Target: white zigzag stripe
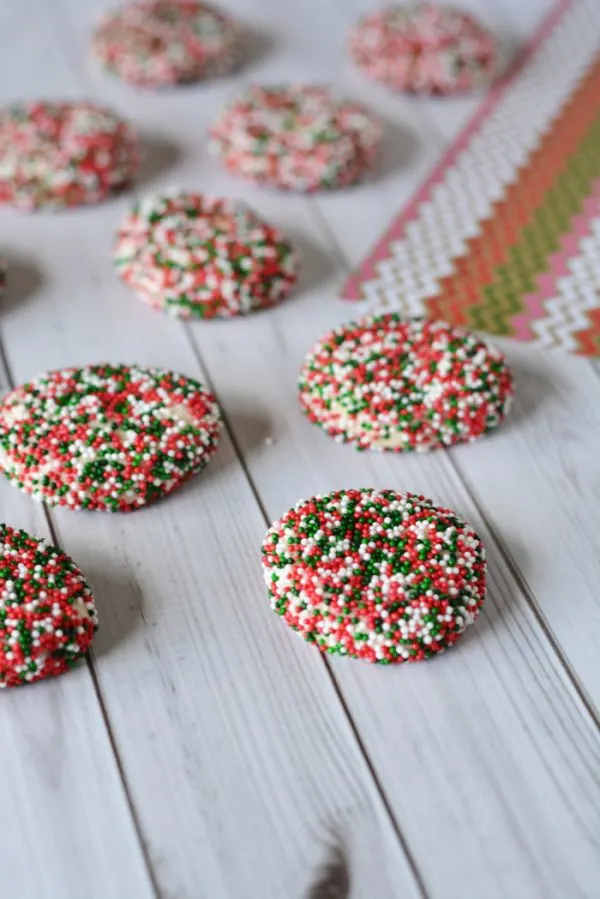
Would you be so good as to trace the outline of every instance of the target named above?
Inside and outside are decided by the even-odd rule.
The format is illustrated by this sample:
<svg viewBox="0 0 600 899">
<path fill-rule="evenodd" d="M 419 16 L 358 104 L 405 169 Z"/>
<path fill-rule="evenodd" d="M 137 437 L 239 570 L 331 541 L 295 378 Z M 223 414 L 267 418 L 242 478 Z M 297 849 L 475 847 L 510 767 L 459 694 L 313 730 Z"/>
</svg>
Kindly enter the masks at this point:
<svg viewBox="0 0 600 899">
<path fill-rule="evenodd" d="M 596 218 L 591 225 L 591 234 L 581 240 L 580 253 L 569 260 L 568 266 L 572 273 L 557 280 L 557 295 L 544 303 L 547 314 L 545 318 L 533 322 L 531 326 L 538 338 L 534 343 L 538 346 L 547 348 L 558 347 L 571 352 L 578 351 L 577 343 L 573 336 L 576 332 L 589 327 L 590 322 L 586 312 L 598 307 L 600 299 L 600 218 Z"/>
</svg>

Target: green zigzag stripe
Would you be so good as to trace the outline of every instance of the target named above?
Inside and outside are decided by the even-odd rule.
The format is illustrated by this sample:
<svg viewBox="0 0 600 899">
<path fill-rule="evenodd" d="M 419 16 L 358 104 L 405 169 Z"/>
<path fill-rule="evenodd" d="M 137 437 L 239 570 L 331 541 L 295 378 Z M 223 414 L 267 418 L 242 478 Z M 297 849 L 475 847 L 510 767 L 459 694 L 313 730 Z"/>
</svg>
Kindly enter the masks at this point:
<svg viewBox="0 0 600 899">
<path fill-rule="evenodd" d="M 561 236 L 570 230 L 572 219 L 581 209 L 595 179 L 600 176 L 600 118 L 591 127 L 564 169 L 558 172 L 553 186 L 549 189 L 542 204 L 535 212 L 532 221 L 522 229 L 520 240 L 510 248 L 508 260 L 497 267 L 493 281 L 481 288 L 481 301 L 468 310 L 469 323 L 474 328 L 505 336 L 511 336 L 510 319 L 523 310 L 522 299 L 523 295 L 537 290 L 536 276 L 546 270 L 548 257 L 559 249 Z"/>
</svg>

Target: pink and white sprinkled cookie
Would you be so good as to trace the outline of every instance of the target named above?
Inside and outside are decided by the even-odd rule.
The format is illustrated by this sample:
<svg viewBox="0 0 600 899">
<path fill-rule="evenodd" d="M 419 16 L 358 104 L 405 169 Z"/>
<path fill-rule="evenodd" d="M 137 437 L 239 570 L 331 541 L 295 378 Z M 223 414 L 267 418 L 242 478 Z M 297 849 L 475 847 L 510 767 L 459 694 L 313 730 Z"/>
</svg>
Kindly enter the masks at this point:
<svg viewBox="0 0 600 899">
<path fill-rule="evenodd" d="M 485 549 L 475 531 L 450 510 L 435 506 L 431 500 L 411 493 L 396 493 L 390 490 L 355 489 L 338 491 L 299 502 L 268 530 L 262 546 L 262 566 L 273 608 L 287 624 L 322 652 L 386 664 L 423 660 L 451 646 L 475 619 L 483 603 L 486 591 Z"/>
<path fill-rule="evenodd" d="M 26 210 L 69 207 L 98 202 L 131 182 L 139 166 L 138 138 L 128 124 L 109 109 L 94 103 L 84 102 L 33 102 L 13 105 L 0 109 L 0 203 L 7 203 Z"/>
<path fill-rule="evenodd" d="M 242 203 L 182 191 L 175 193 L 151 197 L 135 205 L 119 228 L 114 253 L 115 263 L 122 279 L 145 301 L 155 308 L 183 317 L 226 318 L 273 306 L 286 298 L 297 281 L 298 255 L 279 230 L 263 221 Z"/>
<path fill-rule="evenodd" d="M 324 336 L 306 358 L 299 381 L 299 401 L 310 420 L 324 428 L 336 441 L 353 443 L 357 449 L 402 452 L 411 450 L 424 451 L 478 439 L 501 423 L 509 408 L 513 393 L 512 377 L 501 352 L 469 332 L 438 321 L 404 319 L 396 314 L 385 314 L 342 325 Z"/>
<path fill-rule="evenodd" d="M 397 91 L 445 94 L 468 90 L 490 79 L 496 66 L 497 45 L 493 36 L 470 14 L 450 8 L 427 3 L 405 6 L 393 6 L 362 18 L 350 32 L 348 45 L 351 57 L 368 77 Z"/>
<path fill-rule="evenodd" d="M 240 29 L 231 18 L 207 4 L 196 0 L 151 0 L 129 4 L 104 16 L 94 32 L 92 44 L 93 53 L 106 70 L 128 83 L 141 87 L 156 88 L 218 76 L 227 73 L 236 66 L 239 57 Z"/>
<path fill-rule="evenodd" d="M 228 170 L 255 183 L 301 192 L 345 187 L 360 180 L 372 164 L 380 146 L 382 129 L 379 119 L 362 104 L 336 98 L 323 86 L 252 86 L 226 107 L 210 130 L 211 146 Z"/>
<path fill-rule="evenodd" d="M 220 412 L 215 398 L 196 381 L 175 372 L 154 368 L 104 364 L 49 372 L 9 393 L 0 404 L 0 467 L 11 482 L 37 500 L 74 509 L 131 511 L 166 495 L 204 467 L 217 450 L 220 427 Z"/>
<path fill-rule="evenodd" d="M 80 570 L 66 554 L 43 540 L 0 523 L 0 688 L 13 687 L 67 672 L 89 649 L 97 624 L 97 615 L 93 597 Z"/>
</svg>

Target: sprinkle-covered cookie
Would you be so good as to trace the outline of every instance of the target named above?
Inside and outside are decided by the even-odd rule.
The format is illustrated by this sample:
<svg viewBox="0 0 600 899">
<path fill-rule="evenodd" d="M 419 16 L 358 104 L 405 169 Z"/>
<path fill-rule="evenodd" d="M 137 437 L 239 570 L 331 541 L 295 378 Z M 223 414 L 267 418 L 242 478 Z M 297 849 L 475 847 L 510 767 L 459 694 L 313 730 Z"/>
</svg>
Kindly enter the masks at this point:
<svg viewBox="0 0 600 899">
<path fill-rule="evenodd" d="M 215 398 L 196 381 L 174 372 L 153 368 L 105 364 L 49 372 L 9 393 L 0 404 L 0 466 L 11 482 L 41 501 L 74 509 L 121 511 L 133 510 L 168 493 L 205 465 L 217 448 L 220 425 L 220 414 Z"/>
<path fill-rule="evenodd" d="M 227 169 L 256 183 L 302 192 L 344 187 L 359 180 L 373 162 L 381 143 L 381 125 L 376 116 L 360 103 L 337 99 L 325 87 L 296 85 L 292 86 L 250 87 L 224 109 L 211 129 L 211 145 Z"/>
<path fill-rule="evenodd" d="M 203 318 L 230 317 L 275 305 L 287 297 L 297 280 L 298 255 L 279 230 L 264 222 L 242 203 L 185 192 L 151 197 L 135 205 L 131 213 L 127 215 L 117 235 L 114 258 L 120 276 L 142 299 L 154 307 L 182 317 L 195 316 Z"/>
<path fill-rule="evenodd" d="M 368 77 L 398 91 L 444 94 L 467 90 L 490 78 L 496 65 L 497 48 L 495 39 L 474 17 L 467 13 L 433 4 L 420 3 L 410 6 L 393 6 L 362 18 L 351 31 L 349 37 L 349 51 L 352 58 Z"/>
<path fill-rule="evenodd" d="M 351 442 L 359 449 L 388 450 L 398 452 L 410 450 L 424 451 L 476 439 L 496 427 L 507 413 L 512 397 L 512 376 L 500 351 L 468 332 L 439 321 L 403 319 L 398 314 L 385 314 L 342 325 L 324 336 L 306 358 L 299 381 L 299 401 L 310 420 L 320 425 L 339 442 Z"/>
<path fill-rule="evenodd" d="M 76 206 L 100 201 L 132 180 L 139 166 L 139 153 L 137 137 L 127 123 L 108 109 L 97 104 L 86 102 L 34 102 L 11 105 L 0 110 L 0 203 L 7 203 L 28 210 L 44 207 L 56 208 Z"/>
<path fill-rule="evenodd" d="M 468 625 L 474 621 L 483 602 L 486 590 L 484 547 L 474 530 L 448 509 L 436 507 L 431 500 L 411 493 L 398 494 L 390 490 L 360 489 L 334 492 L 298 503 L 268 530 L 262 548 L 263 575 L 269 588 L 272 608 L 297 632 L 324 652 L 385 664 L 426 659 L 452 645 Z"/>
<path fill-rule="evenodd" d="M 0 523 L 0 688 L 16 686 L 66 672 L 88 649 L 97 626 L 97 616 L 94 600 L 81 572 L 71 559 L 61 551 L 24 531 Z"/>
<path fill-rule="evenodd" d="M 239 58 L 240 31 L 233 19 L 205 3 L 194 0 L 152 0 L 148 2 L 131 3 L 105 15 L 95 30 L 92 42 L 93 53 L 106 70 L 128 83 L 138 86 L 155 88 L 223 75 L 234 68 Z"/>
</svg>

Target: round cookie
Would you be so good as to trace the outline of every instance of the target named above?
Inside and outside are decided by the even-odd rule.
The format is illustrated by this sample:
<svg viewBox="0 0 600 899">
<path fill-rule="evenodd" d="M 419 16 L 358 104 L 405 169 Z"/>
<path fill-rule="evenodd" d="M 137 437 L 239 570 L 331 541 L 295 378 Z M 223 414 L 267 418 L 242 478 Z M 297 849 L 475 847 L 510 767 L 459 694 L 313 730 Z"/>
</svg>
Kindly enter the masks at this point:
<svg viewBox="0 0 600 899">
<path fill-rule="evenodd" d="M 470 14 L 451 8 L 425 3 L 405 7 L 393 6 L 362 18 L 350 32 L 348 44 L 351 57 L 370 79 L 384 84 L 394 90 L 438 94 L 454 93 L 470 89 L 491 78 L 496 64 L 497 46 L 494 37 Z"/>
<path fill-rule="evenodd" d="M 436 507 L 431 500 L 411 493 L 398 494 L 390 490 L 359 489 L 338 491 L 300 502 L 269 529 L 262 545 L 263 574 L 270 591 L 271 607 L 300 635 L 326 653 L 343 655 L 383 664 L 423 660 L 452 645 L 468 625 L 474 621 L 486 596 L 485 550 L 475 531 L 448 509 Z"/>
<path fill-rule="evenodd" d="M 336 99 L 327 88 L 316 86 L 255 86 L 249 88 L 223 110 L 210 131 L 212 147 L 228 170 L 255 183 L 301 192 L 345 187 L 361 179 L 373 162 L 381 142 L 381 125 L 377 117 L 362 104 Z"/>
<path fill-rule="evenodd" d="M 0 523 L 0 688 L 17 686 L 66 672 L 87 652 L 98 624 L 94 600 L 80 570 L 66 554 L 43 540 Z"/>
<path fill-rule="evenodd" d="M 217 448 L 220 425 L 220 413 L 215 398 L 196 381 L 176 373 L 156 368 L 144 369 L 134 366 L 102 364 L 49 372 L 9 393 L 0 404 L 0 466 L 11 482 L 41 501 L 74 509 L 130 511 L 165 495 L 204 467 Z"/>
<path fill-rule="evenodd" d="M 298 256 L 279 230 L 265 223 L 242 203 L 185 192 L 156 196 L 135 205 L 131 213 L 127 215 L 118 233 L 114 251 L 115 262 L 121 278 L 145 301 L 154 307 L 182 317 L 226 318 L 275 305 L 287 297 L 297 280 Z"/>
<path fill-rule="evenodd" d="M 299 401 L 310 420 L 321 426 L 337 441 L 353 443 L 359 450 L 424 451 L 477 439 L 496 427 L 507 414 L 513 395 L 512 376 L 500 351 L 468 332 L 439 321 L 405 319 L 395 314 L 385 314 L 342 325 L 324 336 L 306 358 L 299 381 Z"/>
<path fill-rule="evenodd" d="M 94 31 L 92 42 L 92 52 L 106 70 L 130 84 L 143 87 L 156 88 L 222 75 L 233 69 L 237 63 L 239 55 L 240 33 L 238 26 L 230 17 L 204 3 L 193 0 L 153 0 L 129 4 L 104 16 Z"/>
<path fill-rule="evenodd" d="M 138 139 L 127 123 L 104 106 L 87 102 L 34 102 L 17 104 L 0 109 L 0 203 L 6 203 L 28 210 L 44 207 L 56 208 L 76 206 L 101 201 L 114 191 L 127 185 L 133 178 L 139 166 Z"/>
</svg>

